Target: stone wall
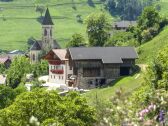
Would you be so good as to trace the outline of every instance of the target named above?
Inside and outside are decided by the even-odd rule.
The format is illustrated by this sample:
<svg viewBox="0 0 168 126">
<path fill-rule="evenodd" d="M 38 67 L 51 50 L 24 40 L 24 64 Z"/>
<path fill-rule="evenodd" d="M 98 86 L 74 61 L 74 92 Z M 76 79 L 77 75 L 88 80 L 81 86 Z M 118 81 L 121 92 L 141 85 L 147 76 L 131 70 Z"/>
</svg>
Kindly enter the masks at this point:
<svg viewBox="0 0 168 126">
<path fill-rule="evenodd" d="M 102 80 L 103 80 L 107 83 L 119 77 L 120 73 L 120 66 L 118 65 L 102 65 L 101 68 L 101 75 L 98 77 L 84 77 L 83 74 L 83 68 L 81 67 L 77 69 L 77 86 L 80 88 L 85 89 L 96 88 L 94 87 L 99 86 L 103 83 Z"/>
</svg>

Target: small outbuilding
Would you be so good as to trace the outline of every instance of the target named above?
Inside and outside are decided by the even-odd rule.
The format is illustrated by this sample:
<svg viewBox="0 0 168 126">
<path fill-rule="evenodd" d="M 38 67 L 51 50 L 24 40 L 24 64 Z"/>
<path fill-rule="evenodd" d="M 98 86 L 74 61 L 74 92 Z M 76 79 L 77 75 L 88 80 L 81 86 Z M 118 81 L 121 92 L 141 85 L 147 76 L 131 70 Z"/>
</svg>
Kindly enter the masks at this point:
<svg viewBox="0 0 168 126">
<path fill-rule="evenodd" d="M 9 68 L 11 63 L 11 59 L 7 56 L 4 57 L 3 55 L 1 58 L 0 56 L 0 64 L 2 64 L 7 68 Z"/>
<path fill-rule="evenodd" d="M 137 22 L 135 21 L 118 21 L 120 22 L 115 22 L 113 25 L 113 29 L 118 30 L 126 30 L 130 27 L 132 26 L 136 26 L 137 24 Z"/>
</svg>

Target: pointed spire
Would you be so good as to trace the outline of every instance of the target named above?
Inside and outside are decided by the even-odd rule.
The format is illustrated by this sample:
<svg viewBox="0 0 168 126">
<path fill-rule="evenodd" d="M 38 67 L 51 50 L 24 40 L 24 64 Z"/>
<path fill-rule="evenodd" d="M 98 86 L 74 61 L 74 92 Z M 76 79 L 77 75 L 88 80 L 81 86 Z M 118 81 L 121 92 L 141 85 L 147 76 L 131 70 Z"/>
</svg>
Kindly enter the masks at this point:
<svg viewBox="0 0 168 126">
<path fill-rule="evenodd" d="M 49 9 L 47 8 L 44 19 L 43 20 L 42 24 L 45 25 L 54 25 L 52 21 L 52 19 L 49 12 Z"/>
</svg>

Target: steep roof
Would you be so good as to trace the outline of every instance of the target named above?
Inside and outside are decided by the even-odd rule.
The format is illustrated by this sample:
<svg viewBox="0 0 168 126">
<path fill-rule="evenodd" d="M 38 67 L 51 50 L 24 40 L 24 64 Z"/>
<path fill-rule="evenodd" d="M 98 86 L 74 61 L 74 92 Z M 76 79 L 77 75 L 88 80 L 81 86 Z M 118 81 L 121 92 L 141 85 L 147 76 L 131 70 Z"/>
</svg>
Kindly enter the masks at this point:
<svg viewBox="0 0 168 126">
<path fill-rule="evenodd" d="M 132 47 L 92 47 L 88 48 L 85 47 L 81 48 L 69 48 L 69 51 L 72 58 L 72 60 L 102 60 L 103 63 L 123 63 L 122 59 L 134 59 L 138 58 L 138 56 L 134 48 Z"/>
<path fill-rule="evenodd" d="M 114 24 L 114 28 L 116 25 L 117 27 L 126 28 L 131 26 L 135 26 L 137 24 L 136 21 L 118 21 L 120 22 L 117 22 Z"/>
<path fill-rule="evenodd" d="M 52 21 L 52 19 L 49 12 L 49 9 L 47 8 L 44 19 L 43 20 L 42 24 L 45 25 L 54 25 Z"/>
<path fill-rule="evenodd" d="M 61 49 L 61 47 L 56 40 L 53 41 L 54 47 L 54 49 Z"/>
<path fill-rule="evenodd" d="M 53 51 L 55 55 L 57 55 L 60 59 L 61 60 L 69 60 L 67 59 L 66 58 L 67 50 L 65 49 L 54 49 L 51 51 Z"/>
<path fill-rule="evenodd" d="M 31 50 L 41 50 L 41 46 L 40 45 L 36 40 L 30 49 Z"/>
</svg>

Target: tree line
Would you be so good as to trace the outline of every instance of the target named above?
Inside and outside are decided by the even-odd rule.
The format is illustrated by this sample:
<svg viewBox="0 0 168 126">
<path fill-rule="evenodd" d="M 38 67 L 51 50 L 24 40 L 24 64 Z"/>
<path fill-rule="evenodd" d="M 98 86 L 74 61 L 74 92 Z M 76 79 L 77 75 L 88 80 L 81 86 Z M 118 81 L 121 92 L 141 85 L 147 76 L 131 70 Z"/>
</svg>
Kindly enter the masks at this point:
<svg viewBox="0 0 168 126">
<path fill-rule="evenodd" d="M 85 21 L 86 27 L 86 31 L 88 40 L 85 40 L 83 36 L 82 35 L 78 33 L 74 34 L 69 42 L 68 41 L 67 47 L 92 46 L 138 46 L 150 40 L 156 36 L 168 23 L 168 21 L 167 17 L 162 17 L 154 6 L 147 6 L 149 7 L 145 7 L 141 14 L 138 18 L 136 26 L 132 26 L 130 27 L 125 31 L 112 31 L 112 25 L 107 16 L 103 13 L 95 13 L 91 14 L 87 17 Z M 84 42 L 88 41 L 88 43 Z"/>
<path fill-rule="evenodd" d="M 137 18 L 141 13 L 146 6 L 150 6 L 157 0 L 105 0 L 104 5 L 105 3 L 105 9 L 107 9 L 110 13 L 112 15 L 119 15 L 122 20 L 136 20 Z"/>
</svg>

